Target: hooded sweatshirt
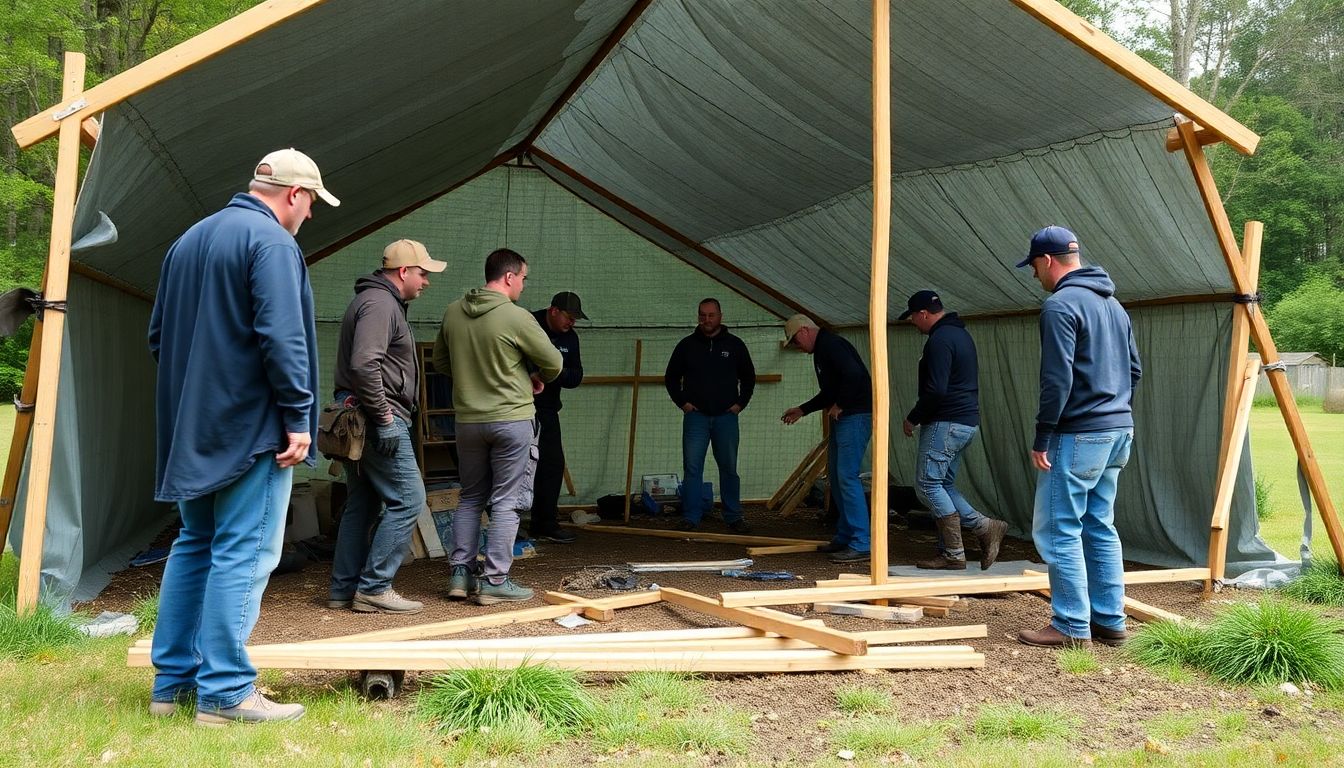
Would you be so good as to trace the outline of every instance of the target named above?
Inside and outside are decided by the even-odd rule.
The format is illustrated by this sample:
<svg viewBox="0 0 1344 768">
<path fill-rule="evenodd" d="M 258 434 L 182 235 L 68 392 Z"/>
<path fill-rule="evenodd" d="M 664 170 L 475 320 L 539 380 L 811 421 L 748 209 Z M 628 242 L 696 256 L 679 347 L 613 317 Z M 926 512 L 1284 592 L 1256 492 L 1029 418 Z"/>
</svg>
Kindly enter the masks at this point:
<svg viewBox="0 0 1344 768">
<path fill-rule="evenodd" d="M 963 322 L 955 312 L 948 312 L 930 329 L 918 366 L 919 399 L 906 418 L 912 424 L 923 425 L 939 422 L 952 422 L 974 427 L 979 425 L 978 380 L 978 363 L 975 345 Z"/>
<path fill-rule="evenodd" d="M 535 396 L 535 403 L 538 409 L 558 412 L 562 407 L 560 389 L 565 388 L 577 388 L 582 383 L 583 371 L 578 333 L 572 329 L 564 332 L 556 332 L 551 329 L 546 318 L 549 309 L 533 311 L 532 315 L 556 348 L 561 352 L 563 363 L 562 374 L 555 380 L 547 383 L 542 393 Z"/>
<path fill-rule="evenodd" d="M 435 370 L 451 377 L 456 418 L 460 423 L 481 423 L 531 420 L 536 413 L 528 368 L 530 361 L 543 382 L 553 381 L 561 374 L 563 363 L 562 355 L 528 311 L 516 305 L 505 294 L 486 288 L 475 288 L 446 308 L 442 325 L 434 346 L 433 359 Z"/>
<path fill-rule="evenodd" d="M 665 371 L 665 386 L 670 397 L 680 408 L 689 402 L 700 412 L 709 416 L 721 415 L 734 405 L 744 410 L 753 396 L 755 384 L 755 370 L 749 351 L 742 340 L 729 332 L 727 326 L 720 326 L 720 331 L 713 336 L 707 336 L 698 329 L 682 339 L 675 347 Z"/>
<path fill-rule="evenodd" d="M 1132 397 L 1142 372 L 1130 318 L 1114 296 L 1115 285 L 1102 268 L 1088 265 L 1065 275 L 1055 286 L 1053 294 L 1044 301 L 1040 317 L 1042 353 L 1040 379 L 1040 403 L 1033 451 L 1047 451 L 1051 434 L 1094 432 L 1133 428 Z"/>
<path fill-rule="evenodd" d="M 387 423 L 394 413 L 410 423 L 418 398 L 418 377 L 415 352 L 415 340 L 407 319 L 407 303 L 403 301 L 397 287 L 380 271 L 358 278 L 355 284 L 355 297 L 348 306 L 341 324 L 334 381 L 335 390 L 354 392 L 368 416 L 377 423 Z"/>
</svg>

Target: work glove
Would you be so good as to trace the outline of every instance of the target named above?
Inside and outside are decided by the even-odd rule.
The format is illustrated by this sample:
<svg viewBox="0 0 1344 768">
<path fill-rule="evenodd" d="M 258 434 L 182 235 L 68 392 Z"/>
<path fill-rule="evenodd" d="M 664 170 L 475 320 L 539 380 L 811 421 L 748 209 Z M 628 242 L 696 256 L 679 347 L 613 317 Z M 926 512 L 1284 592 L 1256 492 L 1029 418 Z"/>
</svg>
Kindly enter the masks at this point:
<svg viewBox="0 0 1344 768">
<path fill-rule="evenodd" d="M 377 424 L 375 431 L 375 441 L 374 448 L 377 453 L 386 457 L 391 457 L 396 454 L 400 438 L 400 428 L 395 419 L 387 424 Z"/>
</svg>

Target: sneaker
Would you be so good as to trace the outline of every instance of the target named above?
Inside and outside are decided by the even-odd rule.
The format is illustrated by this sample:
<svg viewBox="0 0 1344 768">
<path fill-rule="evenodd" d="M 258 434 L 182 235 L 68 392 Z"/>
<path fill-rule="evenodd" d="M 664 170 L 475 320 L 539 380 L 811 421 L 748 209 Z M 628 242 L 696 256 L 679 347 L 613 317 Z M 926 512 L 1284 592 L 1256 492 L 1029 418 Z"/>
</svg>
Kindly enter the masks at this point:
<svg viewBox="0 0 1344 768">
<path fill-rule="evenodd" d="M 370 613 L 411 614 L 417 613 L 423 610 L 423 603 L 403 598 L 394 590 L 389 588 L 385 591 L 376 595 L 372 595 L 361 592 L 357 592 L 352 602 L 352 608 L 355 612 Z"/>
<path fill-rule="evenodd" d="M 1039 630 L 1022 630 L 1018 635 L 1019 642 L 1026 645 L 1041 647 L 1064 648 L 1083 648 L 1091 646 L 1091 640 L 1087 638 L 1077 638 L 1063 634 L 1051 624 Z"/>
<path fill-rule="evenodd" d="M 198 725 L 210 727 L 221 727 L 233 722 L 255 723 L 275 721 L 290 721 L 300 719 L 306 710 L 301 704 L 282 704 L 270 700 L 260 693 L 254 690 L 252 694 L 234 707 L 224 709 L 204 710 L 198 708 L 196 719 Z"/>
<path fill-rule="evenodd" d="M 506 577 L 505 581 L 500 584 L 494 584 L 482 578 L 476 598 L 477 605 L 485 606 L 505 602 L 527 601 L 535 595 L 533 590 L 518 584 Z"/>
<path fill-rule="evenodd" d="M 153 717 L 170 717 L 176 714 L 179 705 L 185 705 L 191 703 L 194 696 L 194 692 L 190 690 L 184 690 L 178 692 L 173 701 L 167 701 L 151 700 L 148 707 L 148 714 Z"/>
<path fill-rule="evenodd" d="M 851 548 L 847 548 L 843 550 L 830 555 L 830 560 L 835 563 L 849 563 L 866 561 L 870 559 L 870 553 L 857 551 Z"/>
<path fill-rule="evenodd" d="M 575 542 L 577 538 L 575 534 L 563 528 L 557 527 L 538 534 L 531 534 L 533 539 L 543 539 L 553 542 L 566 544 Z"/>
<path fill-rule="evenodd" d="M 452 566 L 449 583 L 448 597 L 454 599 L 465 599 L 470 595 L 476 594 L 479 590 L 479 582 L 477 576 L 464 565 Z"/>
<path fill-rule="evenodd" d="M 351 609 L 353 601 L 352 598 L 346 598 L 342 599 L 333 597 L 328 599 L 326 603 L 327 608 L 334 610 Z"/>
<path fill-rule="evenodd" d="M 749 535 L 753 533 L 752 529 L 743 519 L 739 519 L 726 524 L 729 530 L 736 534 L 745 535 Z"/>
<path fill-rule="evenodd" d="M 675 525 L 675 530 L 679 531 L 688 532 L 697 530 L 699 527 L 698 523 L 683 519 Z"/>
</svg>

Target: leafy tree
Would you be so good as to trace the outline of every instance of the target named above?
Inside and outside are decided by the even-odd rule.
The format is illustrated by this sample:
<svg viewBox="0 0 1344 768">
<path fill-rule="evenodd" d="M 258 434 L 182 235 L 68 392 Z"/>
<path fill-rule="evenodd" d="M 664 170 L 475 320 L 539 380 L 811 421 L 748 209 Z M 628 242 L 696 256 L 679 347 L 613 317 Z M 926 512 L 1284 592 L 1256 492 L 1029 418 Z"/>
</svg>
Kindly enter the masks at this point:
<svg viewBox="0 0 1344 768">
<path fill-rule="evenodd" d="M 1269 317 L 1279 347 L 1284 350 L 1317 352 L 1327 360 L 1344 361 L 1344 292 L 1335 281 L 1322 274 L 1313 274 L 1302 285 L 1282 299 L 1272 310 Z M 1344 277 L 1344 270 L 1338 276 Z"/>
</svg>

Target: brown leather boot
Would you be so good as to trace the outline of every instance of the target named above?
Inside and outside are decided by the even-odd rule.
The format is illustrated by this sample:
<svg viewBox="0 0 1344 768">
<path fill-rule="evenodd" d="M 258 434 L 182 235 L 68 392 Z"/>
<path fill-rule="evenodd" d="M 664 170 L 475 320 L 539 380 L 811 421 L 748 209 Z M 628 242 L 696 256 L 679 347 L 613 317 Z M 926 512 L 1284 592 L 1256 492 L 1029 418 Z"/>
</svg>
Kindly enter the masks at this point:
<svg viewBox="0 0 1344 768">
<path fill-rule="evenodd" d="M 1108 646 L 1114 647 L 1118 647 L 1123 645 L 1127 642 L 1128 634 L 1126 629 L 1112 629 L 1100 626 L 1095 623 L 1090 623 L 1090 629 L 1093 640 Z"/>
<path fill-rule="evenodd" d="M 940 552 L 936 557 L 930 560 L 922 561 L 916 563 L 917 568 L 935 570 L 966 570 L 966 562 L 964 555 L 959 559 L 953 559 L 945 553 L 949 550 L 960 550 L 964 552 L 959 514 L 952 514 L 947 516 L 935 518 L 936 525 L 942 539 L 944 552 Z"/>
<path fill-rule="evenodd" d="M 1091 646 L 1091 640 L 1087 638 L 1076 638 L 1063 634 L 1052 625 L 1048 623 L 1044 628 L 1037 630 L 1024 630 L 1019 632 L 1018 637 L 1019 642 L 1031 646 L 1061 648 L 1067 647 L 1074 648 L 1083 648 Z"/>
<path fill-rule="evenodd" d="M 1008 528 L 1007 522 L 993 519 L 987 519 L 976 532 L 976 536 L 981 552 L 980 564 L 982 572 L 986 570 L 997 560 L 1001 545 Z"/>
</svg>

